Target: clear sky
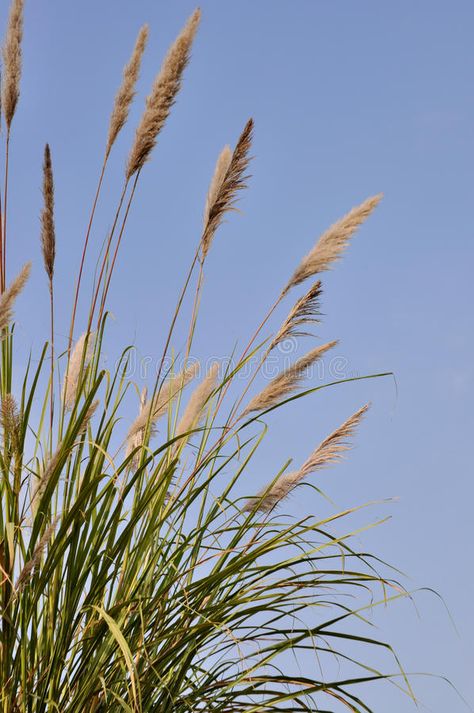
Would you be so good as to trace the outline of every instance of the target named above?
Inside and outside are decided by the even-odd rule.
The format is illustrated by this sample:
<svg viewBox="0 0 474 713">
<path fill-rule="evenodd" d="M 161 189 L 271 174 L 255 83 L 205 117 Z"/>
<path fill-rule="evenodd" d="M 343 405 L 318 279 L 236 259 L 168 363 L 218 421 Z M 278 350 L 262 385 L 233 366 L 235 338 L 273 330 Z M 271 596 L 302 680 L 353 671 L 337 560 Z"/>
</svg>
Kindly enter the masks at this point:
<svg viewBox="0 0 474 713">
<path fill-rule="evenodd" d="M 396 378 L 352 383 L 297 402 L 269 420 L 273 429 L 252 473 L 257 488 L 291 456 L 298 463 L 318 441 L 366 400 L 374 404 L 347 462 L 321 475 L 319 483 L 341 508 L 398 495 L 400 500 L 365 511 L 365 522 L 391 515 L 390 521 L 360 539 L 363 545 L 406 572 L 409 589 L 432 588 L 442 596 L 453 617 L 457 633 L 439 597 L 421 590 L 413 600 L 380 611 L 373 617 L 382 637 L 393 643 L 406 670 L 445 674 L 473 706 L 474 644 L 472 538 L 473 468 L 469 445 L 474 433 L 473 231 L 472 198 L 474 172 L 473 1 L 401 0 L 394 2 L 371 0 L 202 0 L 203 19 L 184 87 L 150 164 L 144 169 L 108 304 L 116 316 L 110 336 L 116 347 L 134 341 L 142 358 L 159 354 L 184 268 L 188 265 L 199 233 L 203 201 L 216 158 L 224 143 L 234 143 L 247 118 L 253 115 L 256 124 L 251 186 L 239 204 L 243 214 L 232 216 L 216 237 L 209 259 L 195 352 L 200 358 L 225 356 L 248 336 L 321 230 L 370 194 L 385 192 L 384 202 L 361 231 L 338 269 L 325 277 L 323 340 L 339 338 L 338 365 L 345 376 L 393 370 Z M 82 0 L 78 2 L 38 0 L 27 2 L 22 95 L 13 133 L 11 193 L 11 273 L 29 256 L 36 264 L 30 287 L 18 306 L 18 336 L 26 348 L 38 349 L 48 324 L 46 283 L 41 268 L 38 235 L 42 151 L 45 140 L 51 142 L 57 186 L 58 279 L 63 297 L 58 307 L 58 340 L 66 334 L 73 280 L 100 165 L 111 103 L 140 24 L 150 22 L 151 34 L 135 108 L 112 158 L 104 203 L 98 215 L 93 245 L 96 250 L 105 235 L 121 183 L 124 161 L 143 100 L 166 49 L 195 5 L 189 0 Z M 413 684 L 422 704 L 433 713 L 469 710 L 448 685 L 434 678 L 418 678 Z M 369 699 L 381 713 L 400 713 L 414 708 L 390 686 L 374 687 Z M 293 497 L 291 508 L 301 515 L 320 506 L 309 490 Z"/>
</svg>

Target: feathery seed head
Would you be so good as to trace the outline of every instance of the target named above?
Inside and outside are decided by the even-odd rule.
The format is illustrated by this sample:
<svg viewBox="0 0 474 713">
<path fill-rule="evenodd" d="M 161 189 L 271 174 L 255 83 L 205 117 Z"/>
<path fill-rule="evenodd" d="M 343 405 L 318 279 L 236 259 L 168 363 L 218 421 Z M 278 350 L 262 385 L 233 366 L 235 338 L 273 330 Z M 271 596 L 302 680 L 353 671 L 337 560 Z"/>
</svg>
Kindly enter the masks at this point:
<svg viewBox="0 0 474 713">
<path fill-rule="evenodd" d="M 135 140 L 129 155 L 126 171 L 127 180 L 143 167 L 144 163 L 148 160 L 157 140 L 157 136 L 163 127 L 167 119 L 181 85 L 183 72 L 189 62 L 191 47 L 200 19 L 200 11 L 198 8 L 191 16 L 182 31 L 169 50 L 159 73 L 156 78 L 151 92 L 146 101 L 145 109 L 135 135 Z"/>
<path fill-rule="evenodd" d="M 93 334 L 83 333 L 78 339 L 71 355 L 63 383 L 62 396 L 66 409 L 71 411 L 74 406 L 81 378 L 82 373 L 89 363 L 92 356 L 93 348 Z"/>
<path fill-rule="evenodd" d="M 217 160 L 213 175 L 211 180 L 206 198 L 203 220 L 203 229 L 205 230 L 209 221 L 210 213 L 216 201 L 230 165 L 232 158 L 232 151 L 229 145 L 226 145 L 222 150 Z"/>
<path fill-rule="evenodd" d="M 311 323 L 319 323 L 321 314 L 320 311 L 320 299 L 322 291 L 321 281 L 318 280 L 310 289 L 310 290 L 297 301 L 275 336 L 269 348 L 269 352 L 279 344 L 283 342 L 290 337 L 310 336 L 303 326 Z"/>
<path fill-rule="evenodd" d="M 201 383 L 196 388 L 191 395 L 190 399 L 182 416 L 177 426 L 176 435 L 181 435 L 187 433 L 198 425 L 203 415 L 205 407 L 215 388 L 219 369 L 218 363 L 214 362 L 211 366 L 208 373 Z"/>
<path fill-rule="evenodd" d="M 94 415 L 99 405 L 99 400 L 95 400 L 95 401 L 91 403 L 84 416 L 78 430 L 78 435 L 83 435 L 86 431 L 90 421 Z"/>
<path fill-rule="evenodd" d="M 0 331 L 7 327 L 11 320 L 13 315 L 13 309 L 16 298 L 23 289 L 28 279 L 31 269 L 31 262 L 29 262 L 24 265 L 19 274 L 6 290 L 3 293 L 0 297 Z"/>
<path fill-rule="evenodd" d="M 136 449 L 145 444 L 145 437 L 148 430 L 148 439 L 153 435 L 156 422 L 165 414 L 173 400 L 177 397 L 180 392 L 197 374 L 199 370 L 199 364 L 196 362 L 166 380 L 152 399 L 144 400 L 142 395 L 139 414 L 129 429 L 126 442 L 126 458 Z M 139 451 L 130 462 L 130 467 L 136 467 L 139 459 Z"/>
<path fill-rule="evenodd" d="M 2 77 L 2 102 L 7 128 L 10 131 L 12 121 L 14 116 L 20 93 L 20 84 L 22 64 L 22 53 L 21 46 L 23 34 L 23 20 L 24 0 L 12 0 L 8 22 L 7 30 L 3 48 L 3 57 L 4 69 Z"/>
<path fill-rule="evenodd" d="M 349 243 L 350 239 L 357 229 L 370 215 L 382 198 L 382 193 L 365 200 L 361 205 L 355 207 L 342 218 L 331 226 L 319 239 L 313 248 L 303 259 L 281 294 L 286 294 L 292 287 L 299 284 L 314 275 L 331 268 L 333 262 L 339 259 Z"/>
<path fill-rule="evenodd" d="M 321 443 L 313 452 L 301 467 L 300 472 L 304 477 L 314 471 L 328 465 L 336 463 L 342 458 L 344 453 L 352 447 L 348 441 L 354 434 L 356 428 L 359 424 L 370 406 L 370 404 L 366 404 L 356 412 L 326 438 Z"/>
<path fill-rule="evenodd" d="M 36 514 L 40 502 L 43 496 L 49 482 L 60 461 L 62 453 L 61 443 L 45 465 L 42 472 L 39 476 L 36 476 L 36 482 L 35 487 L 32 488 L 31 503 L 31 508 L 34 515 Z"/>
<path fill-rule="evenodd" d="M 124 69 L 122 83 L 116 95 L 113 109 L 110 120 L 106 151 L 107 158 L 115 141 L 119 133 L 127 121 L 131 104 L 134 98 L 136 91 L 136 85 L 139 75 L 142 58 L 147 42 L 149 30 L 148 25 L 145 24 L 140 30 L 130 60 Z"/>
<path fill-rule="evenodd" d="M 1 423 L 3 429 L 5 440 L 10 442 L 12 449 L 15 454 L 20 454 L 20 435 L 21 419 L 15 399 L 11 393 L 6 393 L 2 400 L 0 413 Z"/>
<path fill-rule="evenodd" d="M 288 396 L 297 388 L 301 381 L 305 376 L 307 369 L 318 360 L 330 349 L 336 345 L 338 341 L 333 341 L 317 347 L 311 350 L 291 366 L 276 377 L 258 394 L 252 399 L 242 414 L 242 417 L 254 411 L 263 411 L 275 406 L 284 398 Z"/>
<path fill-rule="evenodd" d="M 265 512 L 270 511 L 289 495 L 294 488 L 309 474 L 321 468 L 339 461 L 347 450 L 351 447 L 347 440 L 353 436 L 356 428 L 369 408 L 369 403 L 357 411 L 319 445 L 304 463 L 298 471 L 284 474 L 268 485 L 255 496 L 249 499 L 244 506 L 244 511 L 249 511 L 254 509 Z"/>
<path fill-rule="evenodd" d="M 35 570 L 39 565 L 44 552 L 48 546 L 56 529 L 59 520 L 59 516 L 57 516 L 45 531 L 34 551 L 29 561 L 25 563 L 25 564 L 19 575 L 15 585 L 15 593 L 18 594 L 24 589 Z"/>
<path fill-rule="evenodd" d="M 220 225 L 226 213 L 235 209 L 235 204 L 237 200 L 239 191 L 245 188 L 248 177 L 245 173 L 250 161 L 249 153 L 252 141 L 254 124 L 253 119 L 249 119 L 241 134 L 229 161 L 228 151 L 224 149 L 218 160 L 207 198 L 206 204 L 204 226 L 201 242 L 202 261 L 206 257 L 216 231 Z M 224 174 L 224 167 L 228 161 L 228 165 Z"/>
<path fill-rule="evenodd" d="M 56 248 L 54 214 L 54 186 L 52 164 L 50 148 L 46 143 L 44 154 L 43 173 L 43 198 L 44 202 L 43 209 L 41 216 L 41 242 L 43 258 L 46 272 L 50 282 L 50 289 L 53 278 Z"/>
</svg>

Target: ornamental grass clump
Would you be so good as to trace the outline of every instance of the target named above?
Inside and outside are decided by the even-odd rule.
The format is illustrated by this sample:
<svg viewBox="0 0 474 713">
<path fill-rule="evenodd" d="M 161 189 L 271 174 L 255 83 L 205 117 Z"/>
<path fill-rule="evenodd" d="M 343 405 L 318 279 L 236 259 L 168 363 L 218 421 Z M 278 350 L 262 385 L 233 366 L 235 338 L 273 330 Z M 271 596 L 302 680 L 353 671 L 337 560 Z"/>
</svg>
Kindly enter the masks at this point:
<svg viewBox="0 0 474 713">
<path fill-rule="evenodd" d="M 207 254 L 217 247 L 218 230 L 248 185 L 254 125 L 249 118 L 234 145 L 221 150 L 207 193 L 203 190 L 203 225 L 196 225 L 196 249 L 177 291 L 177 305 L 162 342 L 156 344 L 156 379 L 136 385 L 129 376 L 130 347 L 125 347 L 113 370 L 104 369 L 102 355 L 108 324 L 108 291 L 139 183 L 185 79 L 201 14 L 196 9 L 166 56 L 153 85 L 127 155 L 123 189 L 112 214 L 106 242 L 94 232 L 96 207 L 103 199 L 109 156 L 117 147 L 116 138 L 128 119 L 149 29 L 141 28 L 114 102 L 91 211 L 85 218 L 81 259 L 75 275 L 61 275 L 62 281 L 76 280 L 68 323 L 55 326 L 58 268 L 54 257 L 65 248 L 55 228 L 54 160 L 59 161 L 52 135 L 37 176 L 45 200 L 37 227 L 43 261 L 32 269 L 45 270 L 44 289 L 50 299 L 50 326 L 42 351 L 31 358 L 23 374 L 15 345 L 13 320 L 17 304 L 35 300 L 29 289 L 30 262 L 7 281 L 7 247 L 16 248 L 7 224 L 9 162 L 15 154 L 15 112 L 19 110 L 23 1 L 13 0 L 4 44 L 2 77 L 4 162 L 0 224 L 1 433 L 0 528 L 1 607 L 0 686 L 2 713 L 151 713 L 370 710 L 363 701 L 370 682 L 386 679 L 412 696 L 410 685 L 390 647 L 365 630 L 366 614 L 375 606 L 405 595 L 383 563 L 362 551 L 350 517 L 359 507 L 323 516 L 317 479 L 320 468 L 334 465 L 348 450 L 368 407 L 363 406 L 338 427 L 324 421 L 320 398 L 333 383 L 314 383 L 311 370 L 337 342 L 319 343 L 308 331 L 321 321 L 322 273 L 341 257 L 352 236 L 379 202 L 380 195 L 367 200 L 329 228 L 299 265 L 230 368 L 212 360 L 198 365 L 192 354 Z M 314 442 L 322 441 L 297 471 L 257 472 L 253 458 L 270 428 L 265 415 L 302 397 L 318 401 L 319 417 Z M 257 390 L 252 387 L 269 355 L 288 338 L 313 340 L 309 351 Z M 91 299 L 83 311 L 83 270 L 88 254 L 98 261 Z M 274 330 L 270 318 L 290 291 L 311 278 L 314 284 L 285 307 Z M 188 338 L 180 353 L 172 349 L 177 321 L 184 322 Z M 299 517 L 284 513 L 290 495 L 299 505 Z M 286 432 L 291 452 L 292 431 L 289 419 Z"/>
</svg>

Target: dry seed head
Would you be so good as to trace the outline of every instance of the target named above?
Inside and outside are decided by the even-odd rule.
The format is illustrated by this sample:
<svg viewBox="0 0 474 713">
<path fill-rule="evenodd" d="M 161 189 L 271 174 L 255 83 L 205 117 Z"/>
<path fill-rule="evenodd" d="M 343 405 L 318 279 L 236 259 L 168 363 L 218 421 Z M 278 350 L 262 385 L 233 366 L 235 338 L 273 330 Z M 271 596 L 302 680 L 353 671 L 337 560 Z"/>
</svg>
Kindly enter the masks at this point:
<svg viewBox="0 0 474 713">
<path fill-rule="evenodd" d="M 159 419 L 168 409 L 172 401 L 177 397 L 180 392 L 196 375 L 199 369 L 199 364 L 195 363 L 176 374 L 170 377 L 164 382 L 156 395 L 152 398 L 145 401 L 141 399 L 140 410 L 139 414 L 128 431 L 126 445 L 126 455 L 127 457 L 138 447 L 144 444 L 145 435 L 148 429 L 149 438 L 153 433 L 155 424 Z M 131 465 L 135 465 L 137 458 L 136 456 L 132 461 Z"/>
<path fill-rule="evenodd" d="M 63 443 L 60 443 L 53 454 L 45 465 L 42 474 L 36 477 L 36 483 L 32 490 L 31 505 L 33 513 L 35 514 L 39 504 L 52 475 L 58 466 L 58 464 L 64 455 L 64 448 Z M 99 404 L 99 400 L 95 400 L 88 408 L 77 429 L 77 435 L 80 436 L 85 432 L 91 419 L 96 411 Z"/>
<path fill-rule="evenodd" d="M 200 19 L 200 12 L 198 8 L 191 16 L 182 31 L 169 50 L 159 73 L 156 78 L 151 92 L 146 101 L 145 109 L 135 135 L 135 140 L 129 155 L 126 171 L 127 180 L 144 166 L 156 143 L 157 137 L 164 125 L 174 103 L 181 84 L 183 72 L 189 62 L 191 47 Z"/>
<path fill-rule="evenodd" d="M 57 467 L 61 457 L 62 445 L 60 444 L 45 466 L 41 475 L 36 477 L 36 483 L 34 487 L 32 487 L 31 508 L 34 516 L 36 513 L 39 505 L 50 479 Z"/>
<path fill-rule="evenodd" d="M 323 356 L 326 352 L 337 344 L 337 341 L 333 341 L 315 348 L 302 357 L 294 364 L 280 374 L 274 379 L 258 394 L 252 399 L 244 411 L 242 417 L 254 411 L 263 411 L 275 406 L 283 399 L 288 396 L 298 387 L 308 368 Z"/>
<path fill-rule="evenodd" d="M 126 448 L 126 458 L 139 447 L 143 446 L 145 434 L 145 428 L 142 428 L 132 434 L 128 433 Z M 142 390 L 140 396 L 140 400 L 139 417 L 143 414 L 147 404 L 147 398 L 148 390 L 146 386 Z M 140 454 L 138 450 L 130 462 L 130 468 L 135 468 L 138 466 Z"/>
<path fill-rule="evenodd" d="M 310 289 L 310 290 L 297 301 L 275 336 L 271 343 L 268 352 L 291 336 L 293 338 L 310 335 L 303 327 L 308 324 L 315 323 L 319 323 L 321 314 L 320 309 L 320 298 L 322 291 L 321 281 L 318 280 Z"/>
<path fill-rule="evenodd" d="M 356 428 L 359 424 L 369 408 L 369 404 L 366 404 L 350 417 L 340 426 L 325 439 L 321 443 L 313 452 L 301 467 L 300 472 L 304 477 L 314 471 L 328 465 L 336 463 L 341 459 L 344 453 L 352 447 L 348 441 L 354 434 Z"/>
<path fill-rule="evenodd" d="M 17 405 L 15 399 L 11 393 L 6 393 L 2 400 L 0 416 L 5 439 L 8 439 L 11 444 L 13 451 L 19 454 L 20 449 L 20 445 L 19 441 L 20 437 L 20 433 L 21 421 Z"/>
<path fill-rule="evenodd" d="M 71 356 L 63 384 L 62 393 L 63 401 L 67 410 L 71 410 L 74 407 L 83 369 L 85 369 L 90 361 L 93 350 L 93 334 L 83 333 L 77 341 Z"/>
<path fill-rule="evenodd" d="M 369 403 L 361 408 L 325 439 L 321 443 L 313 452 L 298 471 L 285 474 L 279 477 L 276 481 L 265 488 L 256 496 L 249 499 L 244 506 L 244 510 L 249 511 L 254 509 L 265 512 L 270 511 L 289 495 L 294 488 L 309 474 L 326 466 L 338 462 L 346 451 L 351 447 L 348 439 L 353 436 L 356 428 L 369 408 Z"/>
<path fill-rule="evenodd" d="M 59 520 L 59 516 L 57 516 L 45 531 L 34 551 L 31 558 L 24 566 L 19 575 L 15 585 L 15 590 L 16 594 L 20 593 L 27 584 L 34 571 L 39 565 L 44 552 L 48 546 L 56 529 Z"/>
<path fill-rule="evenodd" d="M 329 269 L 334 261 L 338 260 L 348 245 L 350 239 L 357 229 L 370 215 L 382 198 L 382 193 L 365 200 L 361 205 L 355 207 L 342 218 L 331 226 L 319 239 L 313 248 L 303 259 L 283 291 L 282 295 L 286 294 L 292 287 L 299 284 L 314 275 Z"/>
<path fill-rule="evenodd" d="M 53 278 L 56 248 L 54 214 L 54 186 L 50 146 L 46 144 L 44 153 L 43 172 L 43 197 L 44 203 L 41 218 L 41 244 L 45 268 L 47 274 L 50 282 L 50 289 Z"/>
<path fill-rule="evenodd" d="M 20 84 L 22 64 L 22 52 L 21 47 L 23 32 L 23 20 L 24 0 L 12 0 L 8 22 L 7 30 L 3 48 L 3 60 L 4 68 L 2 78 L 2 103 L 8 132 L 14 116 L 20 93 Z"/>
<path fill-rule="evenodd" d="M 196 388 L 193 392 L 187 405 L 182 417 L 177 426 L 176 435 L 181 435 L 189 432 L 198 425 L 204 413 L 204 409 L 216 386 L 219 367 L 218 363 L 214 362 L 211 366 L 208 373 L 201 383 Z"/>
<path fill-rule="evenodd" d="M 140 29 L 132 55 L 128 63 L 124 69 L 122 83 L 116 95 L 113 109 L 110 120 L 106 151 L 107 158 L 117 137 L 127 120 L 131 104 L 136 92 L 136 85 L 139 75 L 142 58 L 147 43 L 149 28 L 146 24 Z"/>
<path fill-rule="evenodd" d="M 239 191 L 245 188 L 248 177 L 245 173 L 250 161 L 249 153 L 251 146 L 253 134 L 253 119 L 249 119 L 240 136 L 229 162 L 227 170 L 222 176 L 223 167 L 228 159 L 227 152 L 223 151 L 218 161 L 209 191 L 206 206 L 204 227 L 201 242 L 202 260 L 204 260 L 210 248 L 215 233 L 222 221 L 226 213 L 234 209 Z"/>
<path fill-rule="evenodd" d="M 88 426 L 90 421 L 94 415 L 99 405 L 99 400 L 95 400 L 95 401 L 91 403 L 84 416 L 78 430 L 78 435 L 81 435 L 86 432 Z"/>
<path fill-rule="evenodd" d="M 296 471 L 282 475 L 271 485 L 263 489 L 254 497 L 248 499 L 244 506 L 243 511 L 249 511 L 255 509 L 262 512 L 269 512 L 275 508 L 280 502 L 288 496 L 301 480 L 300 472 Z"/>
<path fill-rule="evenodd" d="M 222 150 L 217 160 L 213 175 L 211 180 L 206 198 L 203 220 L 203 229 L 205 230 L 208 223 L 211 211 L 217 200 L 222 185 L 227 173 L 232 157 L 232 151 L 229 145 L 226 145 Z"/>
<path fill-rule="evenodd" d="M 28 279 L 31 269 L 31 262 L 29 262 L 24 265 L 19 274 L 10 285 L 3 293 L 0 297 L 0 331 L 7 327 L 11 320 L 13 315 L 13 309 L 16 298 L 23 289 Z"/>
</svg>

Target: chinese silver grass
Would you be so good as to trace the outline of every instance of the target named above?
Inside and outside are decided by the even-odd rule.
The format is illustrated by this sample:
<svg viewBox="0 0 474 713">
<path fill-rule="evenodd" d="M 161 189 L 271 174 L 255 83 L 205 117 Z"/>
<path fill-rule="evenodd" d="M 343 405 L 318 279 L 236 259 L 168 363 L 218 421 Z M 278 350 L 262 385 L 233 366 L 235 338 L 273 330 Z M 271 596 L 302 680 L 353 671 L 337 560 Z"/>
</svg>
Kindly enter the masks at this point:
<svg viewBox="0 0 474 713">
<path fill-rule="evenodd" d="M 11 4 L 6 35 L 3 47 L 2 99 L 2 106 L 8 131 L 10 130 L 12 121 L 16 110 L 20 92 L 20 85 L 22 65 L 22 53 L 21 46 L 23 34 L 23 22 L 24 0 L 14 0 Z"/>
<path fill-rule="evenodd" d="M 234 209 L 239 192 L 246 187 L 246 182 L 248 177 L 245 173 L 250 161 L 249 153 L 251 146 L 253 134 L 253 119 L 249 119 L 241 134 L 230 159 L 225 148 L 219 158 L 209 190 L 206 203 L 204 227 L 201 242 L 202 261 L 207 255 L 214 236 L 226 213 Z M 228 160 L 228 166 L 224 175 L 223 171 L 224 166 Z"/>
<path fill-rule="evenodd" d="M 36 476 L 34 485 L 32 488 L 31 505 L 33 513 L 36 513 L 39 504 L 52 475 L 56 469 L 60 461 L 64 456 L 64 443 L 60 442 L 54 452 L 46 463 L 41 476 Z M 77 436 L 83 435 L 86 431 L 89 424 L 99 405 L 99 401 L 95 400 L 88 408 L 77 429 Z"/>
<path fill-rule="evenodd" d="M 348 439 L 353 436 L 356 428 L 369 408 L 369 403 L 361 408 L 326 438 L 320 444 L 311 454 L 298 471 L 283 474 L 265 488 L 256 496 L 249 499 L 244 506 L 244 510 L 249 511 L 254 509 L 265 512 L 269 512 L 283 501 L 300 482 L 313 472 L 327 466 L 338 462 L 346 451 L 351 447 Z"/>
<path fill-rule="evenodd" d="M 18 594 L 25 588 L 34 572 L 40 564 L 42 557 L 52 538 L 60 518 L 58 514 L 46 529 L 34 551 L 30 559 L 24 565 L 19 575 L 15 585 L 15 593 Z"/>
<path fill-rule="evenodd" d="M 180 392 L 197 374 L 199 367 L 199 363 L 194 363 L 176 374 L 169 377 L 162 385 L 154 397 L 147 399 L 145 403 L 140 403 L 140 410 L 138 416 L 132 424 L 128 432 L 126 442 L 126 458 L 138 447 L 144 445 L 144 438 L 147 431 L 152 435 L 156 423 L 167 411 L 172 401 L 177 397 Z M 136 462 L 136 458 L 132 458 L 132 465 Z"/>
<path fill-rule="evenodd" d="M 128 435 L 127 439 L 126 456 L 127 457 L 134 451 L 143 445 L 145 433 L 145 428 L 141 428 L 133 433 Z M 139 405 L 139 417 L 143 415 L 147 402 L 148 390 L 146 386 L 141 390 Z M 137 452 L 132 460 L 131 465 L 134 467 L 138 466 L 139 456 L 138 450 Z M 152 434 L 152 426 L 151 431 L 151 436 Z"/>
<path fill-rule="evenodd" d="M 13 394 L 8 393 L 2 398 L 0 414 L 2 427 L 4 435 L 4 446 L 6 449 L 6 443 L 8 442 L 14 454 L 17 455 L 21 452 L 20 439 L 20 434 L 21 420 L 17 404 Z"/>
<path fill-rule="evenodd" d="M 43 208 L 41 216 L 41 245 L 45 269 L 49 280 L 50 290 L 51 290 L 54 271 L 56 248 L 54 213 L 54 185 L 51 154 L 50 148 L 47 143 L 44 151 L 43 174 Z"/>
<path fill-rule="evenodd" d="M 90 361 L 93 351 L 93 335 L 86 332 L 81 335 L 77 341 L 71 356 L 63 382 L 62 393 L 63 400 L 66 410 L 72 410 L 76 401 L 77 395 L 82 373 Z"/>
<path fill-rule="evenodd" d="M 309 291 L 298 300 L 283 323 L 272 341 L 268 350 L 269 352 L 279 344 L 283 342 L 290 337 L 294 338 L 304 336 L 308 336 L 308 332 L 304 329 L 305 325 L 313 323 L 319 323 L 320 311 L 320 298 L 322 291 L 321 281 L 318 280 L 309 290 Z"/>
<path fill-rule="evenodd" d="M 210 219 L 210 214 L 216 202 L 231 161 L 233 153 L 229 145 L 225 145 L 218 157 L 206 198 L 203 220 L 203 230 L 205 231 Z"/>
<path fill-rule="evenodd" d="M 218 363 L 214 362 L 211 366 L 206 376 L 203 380 L 195 389 L 192 394 L 180 420 L 177 426 L 175 435 L 182 435 L 187 433 L 196 427 L 199 423 L 203 415 L 205 407 L 215 389 L 218 375 L 219 367 Z"/>
<path fill-rule="evenodd" d="M 29 277 L 31 269 L 31 262 L 27 262 L 23 267 L 18 275 L 0 297 L 0 330 L 5 329 L 11 321 L 13 314 L 13 309 L 15 301 L 18 296 L 23 289 Z"/>
<path fill-rule="evenodd" d="M 351 238 L 358 228 L 371 214 L 382 198 L 382 194 L 378 194 L 365 200 L 364 202 L 357 206 L 330 227 L 319 239 L 313 248 L 303 259 L 289 281 L 282 294 L 286 294 L 290 289 L 314 275 L 330 269 L 333 263 L 340 258 L 347 247 Z"/>
<path fill-rule="evenodd" d="M 156 143 L 157 137 L 167 119 L 181 85 L 183 72 L 189 62 L 191 47 L 200 19 L 200 12 L 198 8 L 191 16 L 180 34 L 171 47 L 154 82 L 151 92 L 146 101 L 145 109 L 137 129 L 134 142 L 130 152 L 126 169 L 126 178 L 130 179 L 136 172 L 140 170 L 148 159 Z"/>
<path fill-rule="evenodd" d="M 301 381 L 305 376 L 308 369 L 326 353 L 330 349 L 336 345 L 338 341 L 333 341 L 314 348 L 302 357 L 276 377 L 259 393 L 252 399 L 242 414 L 242 417 L 252 412 L 266 410 L 275 406 L 283 399 L 288 396 L 297 388 Z"/>
<path fill-rule="evenodd" d="M 108 136 L 106 148 L 106 157 L 108 156 L 115 141 L 119 133 L 125 124 L 129 114 L 130 107 L 136 92 L 136 85 L 139 75 L 142 58 L 147 42 L 149 30 L 148 25 L 145 24 L 139 31 L 132 55 L 128 63 L 124 69 L 122 83 L 116 95 L 113 109 L 110 120 Z"/>
</svg>

